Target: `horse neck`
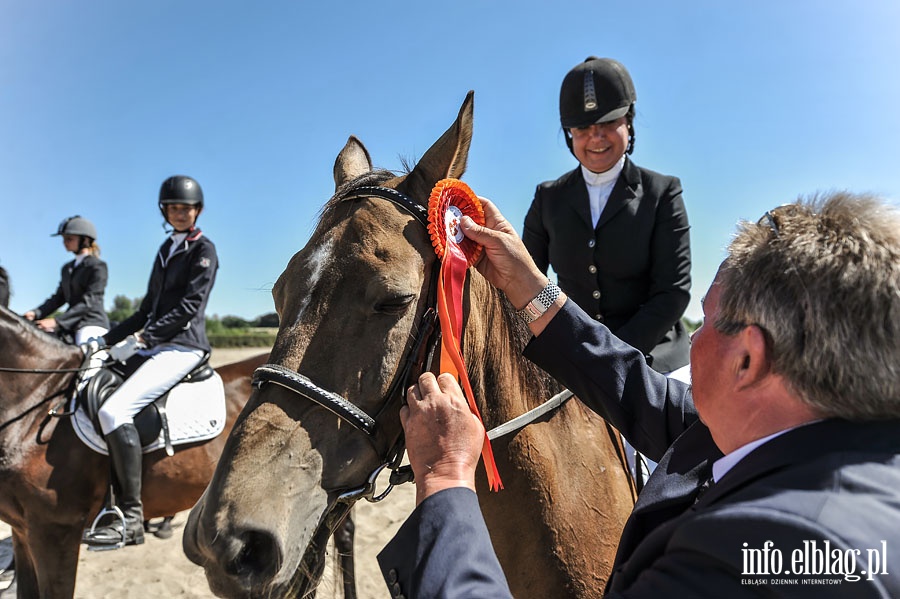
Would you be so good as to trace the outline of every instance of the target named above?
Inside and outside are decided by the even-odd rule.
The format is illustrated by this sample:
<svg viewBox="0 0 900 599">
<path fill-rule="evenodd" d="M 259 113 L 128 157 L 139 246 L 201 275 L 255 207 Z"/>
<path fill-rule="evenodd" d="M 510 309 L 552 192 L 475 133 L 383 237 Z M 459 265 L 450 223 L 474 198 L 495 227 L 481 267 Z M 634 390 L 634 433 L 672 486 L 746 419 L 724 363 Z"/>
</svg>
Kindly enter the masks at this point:
<svg viewBox="0 0 900 599">
<path fill-rule="evenodd" d="M 76 348 L 56 340 L 42 333 L 29 323 L 8 310 L 0 307 L 0 368 L 52 370 L 77 368 L 81 364 L 82 354 Z M 69 373 L 17 373 L 0 371 L 0 392 L 4 400 L 0 407 L 0 411 L 10 408 L 12 403 L 32 397 L 39 392 L 44 399 L 67 386 L 73 375 Z"/>
<path fill-rule="evenodd" d="M 548 398 L 557 385 L 521 354 L 531 334 L 527 327 L 515 317 L 514 310 L 504 295 L 484 280 L 475 270 L 470 271 L 468 301 L 468 315 L 463 336 L 463 353 L 477 403 L 487 428 L 496 426 L 540 404 Z"/>
</svg>

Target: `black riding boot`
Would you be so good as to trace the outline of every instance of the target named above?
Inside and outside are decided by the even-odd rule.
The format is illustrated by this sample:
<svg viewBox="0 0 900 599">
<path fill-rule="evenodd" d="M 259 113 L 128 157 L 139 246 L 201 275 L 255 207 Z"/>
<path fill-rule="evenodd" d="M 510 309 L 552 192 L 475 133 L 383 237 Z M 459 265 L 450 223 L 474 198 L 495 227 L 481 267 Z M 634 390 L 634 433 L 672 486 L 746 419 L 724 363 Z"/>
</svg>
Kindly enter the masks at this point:
<svg viewBox="0 0 900 599">
<path fill-rule="evenodd" d="M 116 498 L 116 504 L 125 516 L 125 545 L 135 545 L 144 543 L 143 526 L 143 515 L 141 497 L 142 449 L 138 433 L 133 424 L 124 424 L 105 436 L 115 475 L 118 481 L 121 491 Z M 96 528 L 92 534 L 86 534 L 84 540 L 89 544 L 106 545 L 119 543 L 122 539 L 121 521 L 117 520 L 105 526 Z"/>
</svg>

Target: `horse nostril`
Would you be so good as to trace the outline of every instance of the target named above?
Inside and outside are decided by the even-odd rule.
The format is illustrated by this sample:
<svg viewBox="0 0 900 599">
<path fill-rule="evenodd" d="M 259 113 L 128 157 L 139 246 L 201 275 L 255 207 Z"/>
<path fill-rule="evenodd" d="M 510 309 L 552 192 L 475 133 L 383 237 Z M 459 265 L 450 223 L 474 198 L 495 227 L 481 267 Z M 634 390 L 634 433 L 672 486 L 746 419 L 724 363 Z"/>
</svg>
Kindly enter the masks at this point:
<svg viewBox="0 0 900 599">
<path fill-rule="evenodd" d="M 257 583 L 266 582 L 275 577 L 281 566 L 282 555 L 277 543 L 272 535 L 262 531 L 252 530 L 240 534 L 241 547 L 238 553 L 226 566 L 226 572 L 230 575 L 240 579 L 250 579 Z"/>
</svg>

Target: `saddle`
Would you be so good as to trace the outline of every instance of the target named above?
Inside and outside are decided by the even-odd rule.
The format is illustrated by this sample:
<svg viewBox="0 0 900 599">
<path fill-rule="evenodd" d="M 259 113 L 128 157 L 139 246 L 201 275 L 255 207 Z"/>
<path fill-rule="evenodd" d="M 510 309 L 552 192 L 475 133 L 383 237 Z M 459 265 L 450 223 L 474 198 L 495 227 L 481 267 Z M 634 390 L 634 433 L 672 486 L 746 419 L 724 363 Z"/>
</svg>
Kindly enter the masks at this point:
<svg viewBox="0 0 900 599">
<path fill-rule="evenodd" d="M 162 433 L 166 452 L 169 456 L 174 455 L 174 451 L 167 409 L 167 404 L 171 390 L 183 383 L 197 383 L 208 380 L 215 375 L 215 370 L 208 364 L 208 353 L 198 365 L 171 388 L 158 398 L 143 408 L 134 418 L 134 424 L 139 434 L 141 445 L 145 447 L 153 443 Z M 93 426 L 94 431 L 99 437 L 103 436 L 98 417 L 100 408 L 116 389 L 149 358 L 136 354 L 123 364 L 115 363 L 99 370 L 91 377 L 76 396 L 76 406 L 82 410 Z"/>
</svg>

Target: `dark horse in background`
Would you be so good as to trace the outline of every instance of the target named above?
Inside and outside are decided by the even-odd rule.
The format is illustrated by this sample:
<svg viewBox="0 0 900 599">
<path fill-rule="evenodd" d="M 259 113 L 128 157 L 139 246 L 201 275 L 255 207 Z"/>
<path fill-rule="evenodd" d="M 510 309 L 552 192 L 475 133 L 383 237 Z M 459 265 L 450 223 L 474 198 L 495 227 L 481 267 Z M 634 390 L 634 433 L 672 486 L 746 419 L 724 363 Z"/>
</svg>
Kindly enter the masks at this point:
<svg viewBox="0 0 900 599">
<path fill-rule="evenodd" d="M 48 416 L 48 410 L 62 405 L 76 375 L 70 372 L 44 373 L 17 373 L 0 370 L 0 519 L 12 527 L 18 598 L 73 598 L 82 532 L 102 505 L 109 481 L 109 459 L 89 449 L 77 438 L 69 418 Z M 178 446 L 174 457 L 167 457 L 163 449 L 145 454 L 143 462 L 143 488 L 144 514 L 147 519 L 167 516 L 191 508 L 206 488 L 226 441 L 226 437 L 250 393 L 251 374 L 268 356 L 264 354 L 218 368 L 226 393 L 227 417 L 225 432 L 211 441 Z M 0 307 L 0 368 L 52 370 L 78 369 L 82 363 L 82 352 L 49 336 L 5 308 Z"/>
<path fill-rule="evenodd" d="M 182 536 L 187 556 L 204 567 L 212 589 L 222 597 L 311 597 L 321 575 L 328 531 L 339 519 L 348 494 L 355 495 L 387 461 L 385 453 L 400 437 L 399 411 L 407 382 L 415 381 L 424 364 L 416 356 L 433 307 L 432 273 L 439 267 L 420 213 L 436 181 L 464 174 L 471 139 L 473 100 L 469 93 L 455 121 L 407 176 L 373 171 L 368 151 L 352 136 L 334 163 L 335 195 L 328 203 L 308 244 L 293 257 L 273 290 L 281 325 L 268 366 L 259 372 L 278 372 L 288 380 L 303 375 L 330 397 L 341 396 L 362 412 L 360 422 L 374 421 L 371 434 L 310 398 L 324 395 L 268 382 L 255 391 L 233 429 L 210 486 L 191 513 Z M 517 433 L 495 440 L 492 448 L 506 489 L 489 493 L 482 469 L 477 478 L 478 496 L 494 545 L 515 597 L 599 597 L 609 574 L 622 527 L 633 506 L 634 494 L 616 433 L 578 401 L 573 401 Z M 555 383 L 520 355 L 530 334 L 506 298 L 471 268 L 464 294 L 463 354 L 480 411 L 490 429 L 546 401 L 556 390 Z M 402 205 L 395 204 L 399 191 L 406 199 Z"/>
</svg>

